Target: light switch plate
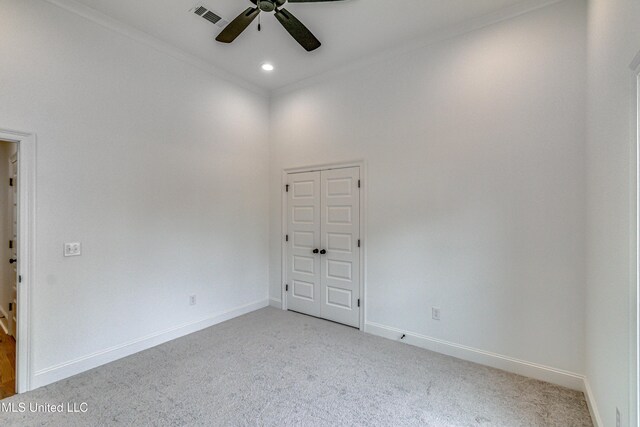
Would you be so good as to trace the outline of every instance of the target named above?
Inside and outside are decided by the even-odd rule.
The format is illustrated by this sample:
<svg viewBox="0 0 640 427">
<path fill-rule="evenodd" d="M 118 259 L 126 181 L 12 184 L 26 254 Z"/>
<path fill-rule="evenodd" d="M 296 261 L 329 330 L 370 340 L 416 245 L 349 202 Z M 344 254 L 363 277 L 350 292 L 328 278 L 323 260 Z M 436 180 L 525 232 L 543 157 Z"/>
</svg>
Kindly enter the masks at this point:
<svg viewBox="0 0 640 427">
<path fill-rule="evenodd" d="M 64 246 L 64 256 L 67 257 L 76 256 L 80 256 L 81 254 L 81 243 L 77 242 L 74 242 L 70 243 L 65 243 Z"/>
</svg>

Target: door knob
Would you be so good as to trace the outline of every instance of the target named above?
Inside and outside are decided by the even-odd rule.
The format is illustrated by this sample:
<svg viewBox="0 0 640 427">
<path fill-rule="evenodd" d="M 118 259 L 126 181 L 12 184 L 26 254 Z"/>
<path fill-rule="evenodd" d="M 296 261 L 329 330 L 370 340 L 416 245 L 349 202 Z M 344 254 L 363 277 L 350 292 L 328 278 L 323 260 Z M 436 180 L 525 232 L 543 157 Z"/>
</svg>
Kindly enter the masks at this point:
<svg viewBox="0 0 640 427">
<path fill-rule="evenodd" d="M 323 248 L 320 252 L 321 255 L 322 253 L 322 255 L 326 254 L 327 251 L 324 249 Z"/>
<path fill-rule="evenodd" d="M 313 250 L 314 255 L 315 254 L 319 253 L 319 251 L 317 248 Z"/>
<path fill-rule="evenodd" d="M 10 259 L 9 262 L 11 264 L 15 263 L 16 261 L 17 263 L 17 259 Z"/>
</svg>

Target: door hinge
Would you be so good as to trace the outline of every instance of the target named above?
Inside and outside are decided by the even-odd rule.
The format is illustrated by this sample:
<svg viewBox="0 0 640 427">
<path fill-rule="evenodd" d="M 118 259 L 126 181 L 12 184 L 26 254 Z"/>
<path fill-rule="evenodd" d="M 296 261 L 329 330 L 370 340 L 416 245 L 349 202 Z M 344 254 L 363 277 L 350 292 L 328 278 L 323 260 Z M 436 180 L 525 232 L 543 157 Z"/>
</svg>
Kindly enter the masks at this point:
<svg viewBox="0 0 640 427">
<path fill-rule="evenodd" d="M 286 184 L 285 188 L 287 193 L 288 191 L 289 193 L 289 184 Z"/>
<path fill-rule="evenodd" d="M 360 239 L 358 239 L 357 244 L 358 247 L 361 247 L 361 243 Z"/>
<path fill-rule="evenodd" d="M 358 180 L 358 188 L 361 188 L 361 180 Z"/>
<path fill-rule="evenodd" d="M 9 240 L 9 249 L 12 249 L 13 247 L 13 240 Z"/>
<path fill-rule="evenodd" d="M 22 277 L 20 274 L 18 277 L 18 282 L 21 283 L 22 281 Z"/>
<path fill-rule="evenodd" d="M 357 306 L 360 307 L 360 299 L 358 299 L 357 302 Z"/>
<path fill-rule="evenodd" d="M 288 292 L 289 288 L 288 284 L 286 284 L 285 287 L 285 291 Z"/>
<path fill-rule="evenodd" d="M 13 178 L 10 178 L 9 183 L 10 186 L 13 186 L 14 184 Z"/>
<path fill-rule="evenodd" d="M 288 242 L 289 240 L 289 238 L 288 233 L 285 238 L 285 241 Z"/>
<path fill-rule="evenodd" d="M 9 311 L 13 311 L 13 303 L 9 303 Z"/>
</svg>

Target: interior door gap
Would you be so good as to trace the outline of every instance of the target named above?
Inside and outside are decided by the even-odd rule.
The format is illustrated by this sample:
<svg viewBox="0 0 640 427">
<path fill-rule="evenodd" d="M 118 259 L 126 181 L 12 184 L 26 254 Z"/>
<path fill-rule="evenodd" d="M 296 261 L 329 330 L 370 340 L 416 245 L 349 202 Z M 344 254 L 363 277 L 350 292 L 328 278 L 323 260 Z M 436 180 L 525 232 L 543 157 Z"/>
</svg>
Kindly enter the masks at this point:
<svg viewBox="0 0 640 427">
<path fill-rule="evenodd" d="M 357 329 L 358 331 L 359 328 L 354 326 L 348 325 L 338 322 L 327 319 L 320 317 L 311 315 L 301 312 L 289 309 L 287 310 L 289 311 L 298 314 L 313 318 L 332 323 L 342 326 L 350 328 Z"/>
</svg>

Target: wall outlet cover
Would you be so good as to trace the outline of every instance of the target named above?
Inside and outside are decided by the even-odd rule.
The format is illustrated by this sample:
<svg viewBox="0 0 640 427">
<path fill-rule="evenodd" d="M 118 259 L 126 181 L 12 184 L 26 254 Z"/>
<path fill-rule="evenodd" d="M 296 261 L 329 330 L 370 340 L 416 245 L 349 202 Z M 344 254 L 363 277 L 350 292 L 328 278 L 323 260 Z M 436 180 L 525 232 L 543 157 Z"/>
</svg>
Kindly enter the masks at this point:
<svg viewBox="0 0 640 427">
<path fill-rule="evenodd" d="M 80 256 L 81 254 L 81 243 L 77 242 L 74 242 L 70 243 L 65 243 L 64 246 L 64 256 L 67 257 L 76 256 Z"/>
<path fill-rule="evenodd" d="M 441 312 L 440 308 L 434 307 L 432 307 L 432 319 L 435 320 L 440 320 L 440 316 Z"/>
</svg>

